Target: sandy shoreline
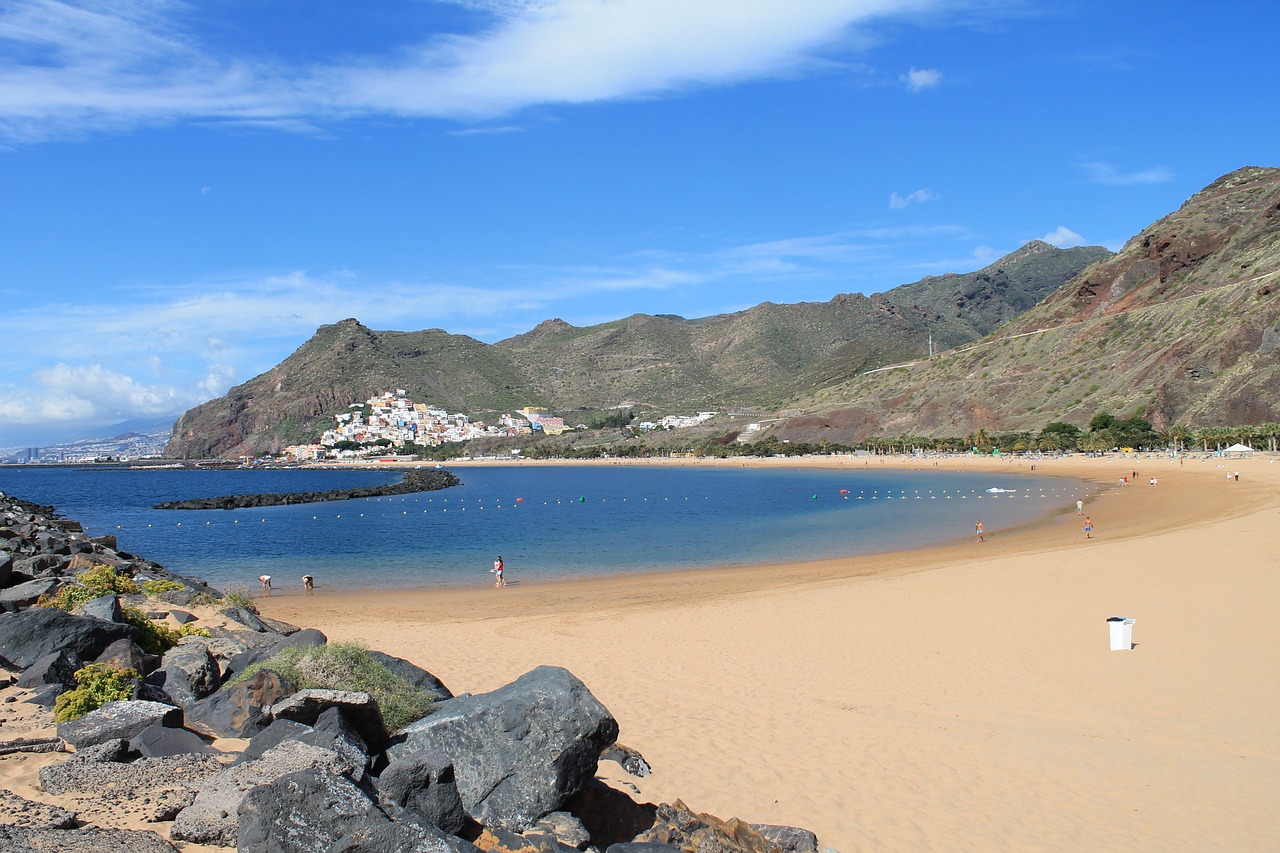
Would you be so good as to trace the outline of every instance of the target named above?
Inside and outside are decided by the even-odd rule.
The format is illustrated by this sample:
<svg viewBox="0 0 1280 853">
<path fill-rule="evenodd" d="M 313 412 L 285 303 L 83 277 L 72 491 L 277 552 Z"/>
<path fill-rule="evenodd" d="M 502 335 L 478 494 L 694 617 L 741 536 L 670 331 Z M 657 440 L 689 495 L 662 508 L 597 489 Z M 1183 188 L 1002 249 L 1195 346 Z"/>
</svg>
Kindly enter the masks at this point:
<svg viewBox="0 0 1280 853">
<path fill-rule="evenodd" d="M 623 742 L 645 753 L 657 772 L 636 784 L 645 800 L 683 799 L 699 811 L 813 828 L 823 843 L 843 850 L 1073 850 L 1088 846 L 1145 850 L 1261 849 L 1280 831 L 1280 748 L 1273 716 L 1280 696 L 1276 556 L 1280 551 L 1280 466 L 1263 457 L 1244 460 L 1074 459 L 1038 462 L 1036 473 L 1086 478 L 1101 488 L 1086 508 L 1096 524 L 1095 539 L 1086 542 L 1073 506 L 1042 526 L 941 548 L 808 563 L 466 589 L 275 596 L 260 603 L 266 614 L 323 630 L 333 639 L 357 638 L 432 670 L 456 692 L 490 691 L 540 663 L 562 664 L 579 676 L 619 719 Z M 1134 616 L 1134 651 L 1108 652 L 1105 618 Z M 1030 471 L 1028 464 L 957 458 L 938 470 Z M 872 463 L 931 470 L 912 459 Z M 1113 484 L 1135 468 L 1140 478 L 1122 489 Z"/>
</svg>

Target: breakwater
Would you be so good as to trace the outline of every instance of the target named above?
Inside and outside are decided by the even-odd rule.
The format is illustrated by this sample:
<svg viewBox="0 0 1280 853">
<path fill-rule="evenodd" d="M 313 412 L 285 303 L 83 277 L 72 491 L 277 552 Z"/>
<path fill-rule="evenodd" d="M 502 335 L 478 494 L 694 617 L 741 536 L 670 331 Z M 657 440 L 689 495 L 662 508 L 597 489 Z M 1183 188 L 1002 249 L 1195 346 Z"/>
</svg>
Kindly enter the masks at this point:
<svg viewBox="0 0 1280 853">
<path fill-rule="evenodd" d="M 462 484 L 457 476 L 446 470 L 433 469 L 428 471 L 412 470 L 406 471 L 402 479 L 392 484 L 333 490 L 284 493 L 269 493 L 227 496 L 169 501 L 154 505 L 154 509 L 200 510 L 249 508 L 347 500 L 359 498 L 380 497 L 446 489 Z"/>
</svg>

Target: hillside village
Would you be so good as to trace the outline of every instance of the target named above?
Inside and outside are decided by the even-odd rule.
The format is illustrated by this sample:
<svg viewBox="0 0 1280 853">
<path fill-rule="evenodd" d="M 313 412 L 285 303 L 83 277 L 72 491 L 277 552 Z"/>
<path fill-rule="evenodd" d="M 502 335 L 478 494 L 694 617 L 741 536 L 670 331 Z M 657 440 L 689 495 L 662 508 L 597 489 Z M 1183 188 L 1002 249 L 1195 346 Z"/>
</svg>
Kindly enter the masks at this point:
<svg viewBox="0 0 1280 853">
<path fill-rule="evenodd" d="M 512 437 L 537 433 L 557 435 L 573 429 L 586 430 L 586 424 L 566 425 L 562 417 L 552 415 L 545 409 L 526 407 L 518 415 L 504 414 L 493 424 L 471 420 L 466 414 L 454 413 L 411 400 L 403 388 L 348 405 L 348 411 L 335 415 L 336 424 L 315 442 L 286 447 L 282 454 L 284 458 L 300 462 L 327 459 L 352 459 L 411 449 L 415 446 L 435 446 L 486 437 Z M 694 416 L 669 415 L 655 422 L 647 421 L 636 425 L 639 430 L 674 429 L 700 424 L 715 416 L 716 412 L 700 412 Z"/>
</svg>

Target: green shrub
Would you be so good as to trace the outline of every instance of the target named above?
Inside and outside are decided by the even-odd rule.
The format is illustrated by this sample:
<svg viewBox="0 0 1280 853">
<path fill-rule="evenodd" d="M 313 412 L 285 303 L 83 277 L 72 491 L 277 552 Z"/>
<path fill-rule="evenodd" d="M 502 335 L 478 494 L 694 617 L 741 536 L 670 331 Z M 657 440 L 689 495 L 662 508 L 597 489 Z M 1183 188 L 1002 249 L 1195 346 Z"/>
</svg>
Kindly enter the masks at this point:
<svg viewBox="0 0 1280 853">
<path fill-rule="evenodd" d="M 211 633 L 206 628 L 199 628 L 192 625 L 183 625 L 175 630 L 162 623 L 150 620 L 141 610 L 126 606 L 123 610 L 124 621 L 140 630 L 136 640 L 139 647 L 149 654 L 161 655 L 177 644 L 184 636 L 196 636 L 211 637 Z"/>
<path fill-rule="evenodd" d="M 368 693 L 377 701 L 388 728 L 395 731 L 424 716 L 431 711 L 432 699 L 426 692 L 416 687 L 370 656 L 368 648 L 358 641 L 333 643 L 312 647 L 289 647 L 267 660 L 252 665 L 229 683 L 234 684 L 247 680 L 263 669 L 276 672 L 298 689 L 327 689 Z"/>
<path fill-rule="evenodd" d="M 42 596 L 38 606 L 54 607 L 69 612 L 91 600 L 105 594 L 136 594 L 140 592 L 139 586 L 129 577 L 117 574 L 113 567 L 105 564 L 98 564 L 78 574 L 74 583 L 62 588 L 55 596 Z"/>
<path fill-rule="evenodd" d="M 147 580 L 141 583 L 141 587 L 146 594 L 150 596 L 157 596 L 165 592 L 182 590 L 186 588 L 181 584 L 172 580 L 160 578 L 162 579 Z"/>
<path fill-rule="evenodd" d="M 121 669 L 97 663 L 88 665 L 73 673 L 78 686 L 59 695 L 55 701 L 54 720 L 59 723 L 75 720 L 111 701 L 130 700 L 135 685 L 140 677 L 135 669 Z"/>
<path fill-rule="evenodd" d="M 228 587 L 224 594 L 223 602 L 230 606 L 237 606 L 242 607 L 256 614 L 258 611 L 254 602 L 254 596 L 247 587 L 240 585 Z"/>
</svg>

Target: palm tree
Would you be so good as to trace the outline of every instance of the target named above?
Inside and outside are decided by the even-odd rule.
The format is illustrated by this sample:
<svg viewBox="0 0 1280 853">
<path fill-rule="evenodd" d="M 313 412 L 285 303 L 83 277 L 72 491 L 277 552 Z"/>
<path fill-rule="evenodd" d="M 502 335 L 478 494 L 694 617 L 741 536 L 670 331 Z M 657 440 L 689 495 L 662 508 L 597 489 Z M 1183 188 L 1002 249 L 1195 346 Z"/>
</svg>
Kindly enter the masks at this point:
<svg viewBox="0 0 1280 853">
<path fill-rule="evenodd" d="M 1192 437 L 1192 433 L 1190 429 L 1184 425 L 1175 423 L 1160 434 L 1162 438 L 1173 450 L 1175 454 L 1179 452 L 1182 446 Z"/>
<path fill-rule="evenodd" d="M 1268 443 L 1268 450 L 1274 452 L 1277 450 L 1278 438 L 1280 438 L 1280 423 L 1272 422 L 1265 422 L 1257 426 L 1258 434 L 1259 438 L 1266 438 Z"/>
<path fill-rule="evenodd" d="M 1100 430 L 1094 430 L 1083 436 L 1080 443 L 1081 449 L 1092 452 L 1104 452 L 1109 450 L 1114 446 L 1115 440 L 1115 435 L 1109 430 L 1104 429 Z"/>
</svg>

